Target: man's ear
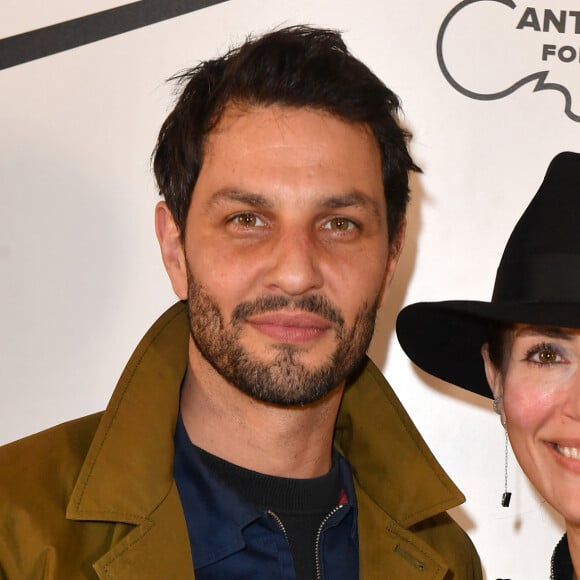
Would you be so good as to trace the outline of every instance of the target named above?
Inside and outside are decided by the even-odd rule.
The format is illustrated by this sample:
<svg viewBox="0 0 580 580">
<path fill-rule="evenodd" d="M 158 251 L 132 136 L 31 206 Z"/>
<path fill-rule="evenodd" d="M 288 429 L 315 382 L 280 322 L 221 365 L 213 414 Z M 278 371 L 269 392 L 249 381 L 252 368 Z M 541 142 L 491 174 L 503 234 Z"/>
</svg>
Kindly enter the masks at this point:
<svg viewBox="0 0 580 580">
<path fill-rule="evenodd" d="M 483 359 L 486 377 L 489 385 L 494 397 L 494 411 L 500 415 L 501 422 L 504 427 L 506 426 L 506 419 L 503 401 L 503 377 L 501 372 L 490 359 L 489 352 L 489 346 L 486 342 L 481 349 L 481 354 Z"/>
<path fill-rule="evenodd" d="M 406 227 L 406 219 L 402 218 L 398 231 L 394 239 L 389 244 L 389 251 L 387 265 L 378 302 L 379 307 L 382 305 L 393 280 L 394 274 L 405 243 Z"/>
<path fill-rule="evenodd" d="M 179 229 L 165 201 L 162 201 L 157 204 L 155 211 L 155 228 L 157 237 L 160 247 L 163 261 L 174 291 L 181 300 L 187 299 L 187 273 L 185 253 Z"/>
</svg>

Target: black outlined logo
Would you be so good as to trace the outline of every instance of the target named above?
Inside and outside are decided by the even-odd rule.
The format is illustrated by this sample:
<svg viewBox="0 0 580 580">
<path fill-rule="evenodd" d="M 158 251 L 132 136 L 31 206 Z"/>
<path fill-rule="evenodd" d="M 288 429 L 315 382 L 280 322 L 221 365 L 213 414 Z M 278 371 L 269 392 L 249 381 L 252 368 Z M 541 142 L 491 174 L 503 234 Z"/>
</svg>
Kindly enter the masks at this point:
<svg viewBox="0 0 580 580">
<path fill-rule="evenodd" d="M 566 9 L 555 6 L 556 2 L 545 0 L 547 7 L 533 6 L 535 0 L 528 0 L 526 4 L 509 0 L 463 0 L 450 11 L 442 22 L 437 39 L 437 57 L 440 68 L 445 78 L 453 88 L 469 98 L 486 101 L 504 98 L 526 85 L 531 84 L 534 92 L 547 90 L 558 91 L 564 97 L 564 114 L 573 121 L 580 123 L 580 9 Z M 452 26 L 456 37 L 461 38 L 463 29 L 468 29 L 473 35 L 466 34 L 460 41 L 475 55 L 475 63 L 466 64 L 465 55 L 450 51 L 444 52 L 444 43 L 449 42 Z M 503 81 L 503 86 L 496 86 L 491 90 L 474 90 L 476 67 L 486 60 L 490 70 L 485 77 L 490 85 Z M 484 75 L 480 75 L 479 82 L 485 82 Z M 457 63 L 460 59 L 464 62 L 463 66 Z M 465 66 L 470 66 L 472 70 L 468 71 Z M 479 39 L 481 45 L 475 46 Z"/>
<path fill-rule="evenodd" d="M 107 10 L 6 38 L 0 40 L 0 70 L 4 69 L 121 34 L 214 5 L 228 0 L 141 0 Z"/>
</svg>

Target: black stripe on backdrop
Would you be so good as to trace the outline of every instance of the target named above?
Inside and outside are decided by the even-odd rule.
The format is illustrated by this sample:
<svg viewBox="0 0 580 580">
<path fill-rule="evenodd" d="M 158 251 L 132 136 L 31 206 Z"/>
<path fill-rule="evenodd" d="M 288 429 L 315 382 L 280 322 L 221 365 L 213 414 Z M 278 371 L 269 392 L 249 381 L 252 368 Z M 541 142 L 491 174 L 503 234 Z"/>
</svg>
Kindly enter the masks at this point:
<svg viewBox="0 0 580 580">
<path fill-rule="evenodd" d="M 228 0 L 143 0 L 118 7 L 9 37 L 0 40 L 0 70 L 81 46 L 140 28 L 227 1 Z"/>
</svg>

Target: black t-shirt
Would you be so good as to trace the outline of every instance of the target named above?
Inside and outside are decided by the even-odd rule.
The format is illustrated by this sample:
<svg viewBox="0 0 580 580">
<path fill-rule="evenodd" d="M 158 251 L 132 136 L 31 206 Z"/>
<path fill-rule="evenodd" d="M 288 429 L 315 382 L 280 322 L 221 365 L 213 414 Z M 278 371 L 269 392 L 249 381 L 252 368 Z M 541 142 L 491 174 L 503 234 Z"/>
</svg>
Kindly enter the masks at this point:
<svg viewBox="0 0 580 580">
<path fill-rule="evenodd" d="M 273 518 L 281 524 L 287 537 L 294 562 L 297 578 L 302 579 L 316 578 L 316 559 L 315 548 L 320 527 L 325 519 L 339 503 L 341 492 L 341 483 L 338 462 L 334 460 L 331 470 L 323 476 L 310 479 L 295 479 L 266 475 L 246 469 L 226 461 L 196 446 L 199 457 L 206 466 L 229 487 L 234 490 L 246 501 L 260 509 L 269 512 Z"/>
</svg>

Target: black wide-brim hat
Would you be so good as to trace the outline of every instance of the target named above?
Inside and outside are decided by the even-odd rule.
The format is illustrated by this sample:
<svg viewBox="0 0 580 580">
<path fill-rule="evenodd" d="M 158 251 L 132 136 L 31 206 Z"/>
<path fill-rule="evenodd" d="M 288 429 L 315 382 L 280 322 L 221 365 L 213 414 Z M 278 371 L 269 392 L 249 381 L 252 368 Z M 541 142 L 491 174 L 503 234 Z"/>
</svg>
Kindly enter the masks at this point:
<svg viewBox="0 0 580 580">
<path fill-rule="evenodd" d="M 516 225 L 507 243 L 497 273 L 491 302 L 465 301 L 421 302 L 407 306 L 399 314 L 396 325 L 398 339 L 404 351 L 417 366 L 434 376 L 484 396 L 492 397 L 485 375 L 481 351 L 493 325 L 520 323 L 557 327 L 580 328 L 580 153 L 564 152 L 554 158 L 538 191 Z"/>
</svg>

